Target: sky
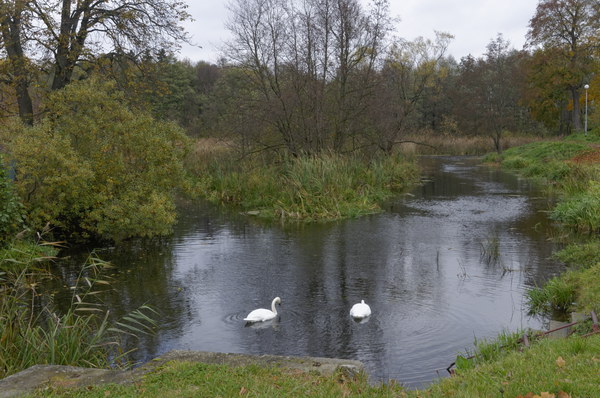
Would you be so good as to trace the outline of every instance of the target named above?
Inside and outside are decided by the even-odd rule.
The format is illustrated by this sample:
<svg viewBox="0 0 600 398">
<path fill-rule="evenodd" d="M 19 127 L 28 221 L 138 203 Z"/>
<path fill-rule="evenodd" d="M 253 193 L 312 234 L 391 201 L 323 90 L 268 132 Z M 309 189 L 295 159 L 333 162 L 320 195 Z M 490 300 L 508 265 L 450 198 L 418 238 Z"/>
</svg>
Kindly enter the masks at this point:
<svg viewBox="0 0 600 398">
<path fill-rule="evenodd" d="M 397 36 L 410 40 L 420 36 L 433 39 L 436 31 L 446 32 L 456 36 L 448 48 L 448 54 L 458 59 L 469 54 L 478 57 L 484 54 L 488 43 L 500 33 L 510 42 L 513 48 L 520 50 L 524 46 L 529 21 L 534 14 L 538 0 L 390 0 L 390 15 L 401 20 L 395 24 Z M 221 56 L 220 49 L 225 41 L 231 37 L 225 26 L 229 13 L 227 6 L 230 0 L 185 0 L 189 6 L 188 11 L 194 20 L 185 24 L 186 29 L 192 37 L 192 41 L 202 48 L 184 45 L 179 55 L 194 62 L 201 61 L 216 63 Z"/>
</svg>

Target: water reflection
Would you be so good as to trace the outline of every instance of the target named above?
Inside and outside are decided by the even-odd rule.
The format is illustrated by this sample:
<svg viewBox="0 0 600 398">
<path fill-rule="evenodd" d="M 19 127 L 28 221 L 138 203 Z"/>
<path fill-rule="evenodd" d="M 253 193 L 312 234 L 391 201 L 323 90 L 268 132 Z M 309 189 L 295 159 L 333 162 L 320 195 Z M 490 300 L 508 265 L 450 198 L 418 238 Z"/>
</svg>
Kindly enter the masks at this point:
<svg viewBox="0 0 600 398">
<path fill-rule="evenodd" d="M 540 326 L 540 321 L 526 316 L 523 304 L 523 292 L 560 271 L 560 266 L 549 259 L 553 246 L 545 238 L 551 226 L 543 215 L 547 204 L 526 182 L 498 171 L 476 166 L 476 161 L 465 158 L 425 158 L 422 163 L 429 182 L 388 204 L 387 213 L 334 223 L 282 227 L 266 225 L 201 204 L 186 203 L 181 206 L 182 216 L 173 238 L 158 241 L 134 242 L 104 249 L 100 254 L 117 265 L 115 291 L 106 301 L 116 318 L 145 303 L 157 308 L 161 314 L 157 334 L 135 341 L 137 360 L 144 361 L 173 349 L 182 349 L 280 355 L 307 355 L 356 359 L 364 362 L 373 380 L 395 379 L 414 388 L 428 382 L 453 361 L 456 353 L 472 346 L 474 338 L 494 337 L 500 330 Z M 277 296 L 283 298 L 277 321 L 245 327 L 243 319 L 250 310 L 263 306 Z M 349 314 L 350 307 L 364 298 L 374 312 L 367 322 L 356 323 Z M 498 255 L 494 262 L 482 260 L 482 247 L 491 242 L 497 245 Z"/>
</svg>

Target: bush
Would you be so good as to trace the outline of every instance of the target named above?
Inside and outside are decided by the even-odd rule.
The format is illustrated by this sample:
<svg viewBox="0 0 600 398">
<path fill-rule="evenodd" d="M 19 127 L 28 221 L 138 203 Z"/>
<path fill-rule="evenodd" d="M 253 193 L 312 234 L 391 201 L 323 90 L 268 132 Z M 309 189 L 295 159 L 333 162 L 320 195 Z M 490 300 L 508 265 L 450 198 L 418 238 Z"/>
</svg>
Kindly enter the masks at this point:
<svg viewBox="0 0 600 398">
<path fill-rule="evenodd" d="M 100 238 L 118 240 L 134 236 L 154 236 L 168 233 L 175 219 L 174 202 L 175 189 L 182 184 L 184 174 L 183 161 L 189 141 L 181 129 L 174 124 L 155 120 L 147 113 L 130 109 L 114 84 L 92 80 L 71 83 L 64 89 L 52 94 L 48 102 L 45 119 L 33 128 L 17 127 L 11 133 L 15 138 L 9 142 L 8 148 L 17 165 L 18 174 L 17 189 L 23 199 L 32 227 L 41 228 L 48 222 L 69 239 Z"/>
<path fill-rule="evenodd" d="M 4 246 L 9 242 L 10 242 L 23 226 L 23 207 L 14 191 L 14 188 L 12 182 L 9 178 L 6 168 L 0 155 L 0 247 Z"/>
</svg>

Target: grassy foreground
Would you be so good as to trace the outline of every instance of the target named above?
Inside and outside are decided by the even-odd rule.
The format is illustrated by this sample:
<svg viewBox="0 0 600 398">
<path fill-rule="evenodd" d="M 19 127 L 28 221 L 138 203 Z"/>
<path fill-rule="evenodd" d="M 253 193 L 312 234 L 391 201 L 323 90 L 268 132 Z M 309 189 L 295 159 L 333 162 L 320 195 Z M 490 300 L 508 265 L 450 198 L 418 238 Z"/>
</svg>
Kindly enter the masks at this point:
<svg viewBox="0 0 600 398">
<path fill-rule="evenodd" d="M 567 398 L 600 396 L 600 335 L 584 338 L 573 338 L 561 340 L 544 340 L 521 352 L 511 351 L 497 359 L 483 364 L 473 369 L 461 370 L 456 376 L 444 379 L 422 391 L 409 391 L 394 383 L 373 386 L 368 384 L 365 374 L 350 380 L 341 373 L 329 377 L 277 368 L 265 368 L 257 366 L 233 367 L 181 362 L 170 362 L 134 384 L 93 386 L 75 390 L 54 387 L 35 393 L 35 397 L 171 397 L 372 397 L 453 397 L 457 398 L 496 397 L 546 397 Z"/>
</svg>

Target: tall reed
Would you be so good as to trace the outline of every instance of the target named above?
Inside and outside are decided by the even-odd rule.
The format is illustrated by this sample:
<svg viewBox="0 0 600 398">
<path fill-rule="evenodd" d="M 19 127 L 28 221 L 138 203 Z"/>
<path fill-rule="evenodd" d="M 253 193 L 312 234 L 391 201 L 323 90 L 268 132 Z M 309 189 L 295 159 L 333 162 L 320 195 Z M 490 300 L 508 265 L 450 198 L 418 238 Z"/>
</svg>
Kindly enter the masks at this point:
<svg viewBox="0 0 600 398">
<path fill-rule="evenodd" d="M 31 263 L 29 267 L 15 271 L 0 271 L 0 378 L 7 376 L 36 364 L 53 364 L 95 367 L 107 367 L 125 358 L 120 349 L 120 337 L 125 333 L 130 334 L 149 333 L 154 323 L 151 317 L 152 309 L 146 306 L 142 306 L 125 317 L 117 321 L 110 320 L 109 311 L 105 309 L 97 298 L 103 292 L 102 286 L 107 286 L 111 283 L 102 275 L 111 265 L 91 255 L 83 266 L 74 286 L 71 287 L 72 294 L 71 305 L 64 313 L 60 313 L 53 304 L 53 296 L 43 288 L 44 280 L 51 277 L 49 273 Z"/>
</svg>

